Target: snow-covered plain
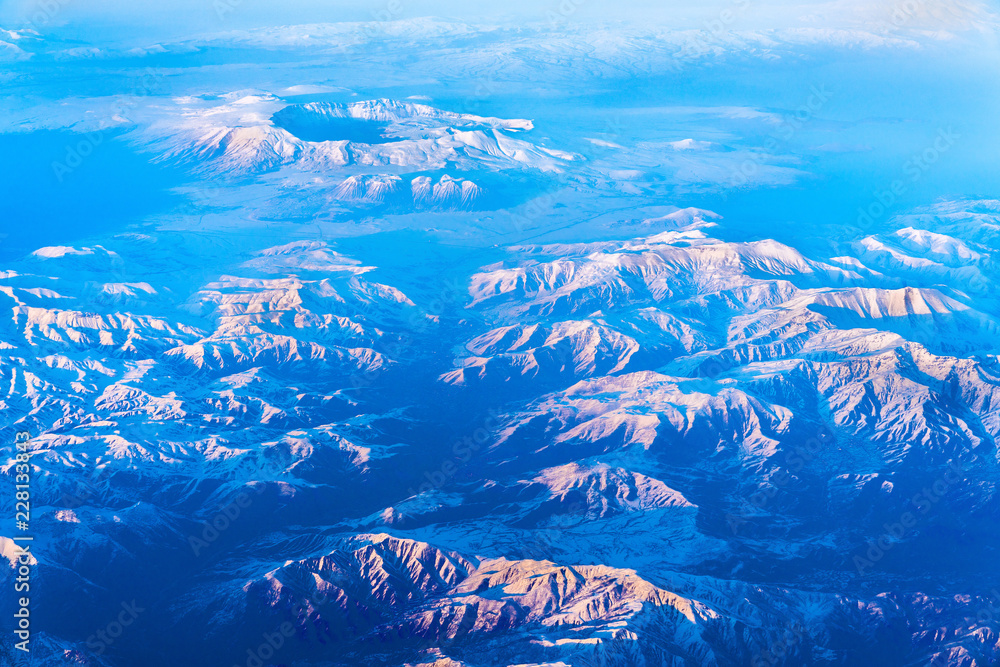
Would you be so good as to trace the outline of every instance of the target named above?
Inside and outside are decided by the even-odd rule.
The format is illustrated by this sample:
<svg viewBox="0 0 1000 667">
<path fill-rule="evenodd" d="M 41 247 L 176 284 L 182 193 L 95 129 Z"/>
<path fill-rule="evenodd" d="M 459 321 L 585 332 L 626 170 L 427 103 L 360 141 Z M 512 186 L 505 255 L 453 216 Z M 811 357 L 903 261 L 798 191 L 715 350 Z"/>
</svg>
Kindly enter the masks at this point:
<svg viewBox="0 0 1000 667">
<path fill-rule="evenodd" d="M 522 23 L 391 16 L 391 20 L 236 28 L 224 24 L 191 38 L 88 40 L 58 23 L 0 29 L 0 140 L 3 207 L 0 212 L 0 427 L 3 483 L 14 489 L 13 433 L 33 433 L 33 665 L 551 666 L 996 664 L 1000 657 L 996 564 L 1000 515 L 1000 302 L 997 97 L 998 17 L 985 5 L 823 3 L 770 28 L 767 10 L 736 1 L 693 22 L 595 22 L 557 5 Z M 12 525 L 0 531 L 5 600 L 16 576 Z M 118 637 L 106 634 L 125 602 L 144 609 Z M 13 517 L 14 492 L 0 491 L 0 510 Z M 21 659 L 5 638 L 0 663 Z"/>
</svg>

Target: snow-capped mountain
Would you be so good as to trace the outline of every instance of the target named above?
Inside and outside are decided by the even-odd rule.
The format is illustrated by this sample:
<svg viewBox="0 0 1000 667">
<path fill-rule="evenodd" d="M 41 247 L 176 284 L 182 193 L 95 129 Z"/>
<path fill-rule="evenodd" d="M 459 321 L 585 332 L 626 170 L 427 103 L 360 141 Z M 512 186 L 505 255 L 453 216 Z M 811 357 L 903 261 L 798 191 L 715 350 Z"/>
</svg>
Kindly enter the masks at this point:
<svg viewBox="0 0 1000 667">
<path fill-rule="evenodd" d="M 0 586 L 10 592 L 31 567 L 32 665 L 318 667 L 641 667 L 713 665 L 991 665 L 1000 661 L 996 523 L 1000 516 L 999 202 L 981 194 L 994 188 L 995 121 L 970 112 L 987 97 L 972 70 L 993 73 L 997 17 L 987 6 L 864 8 L 856 3 L 751 8 L 736 1 L 716 16 L 680 12 L 667 23 L 593 21 L 594 6 L 570 2 L 521 24 L 402 17 L 390 6 L 373 21 L 243 28 L 234 2 L 215 6 L 215 28 L 192 38 L 93 45 L 61 25 L 83 7 L 0 31 L 0 79 L 12 92 L 0 100 L 3 197 L 0 279 L 0 479 L 9 491 L 24 474 L 11 443 L 19 431 L 30 432 L 31 558 L 20 555 L 17 524 L 0 528 Z M 0 663 L 19 665 L 19 649 L 0 642 Z M 13 518 L 16 496 L 0 489 L 0 508 Z M 0 625 L 9 639 L 17 621 L 6 612 Z"/>
<path fill-rule="evenodd" d="M 220 660 L 229 660 L 233 627 L 252 634 L 290 621 L 301 641 L 287 659 L 314 660 L 317 647 L 334 642 L 342 651 L 326 665 L 441 655 L 465 665 L 481 649 L 524 663 L 591 661 L 644 664 L 664 657 L 713 664 L 749 661 L 794 627 L 802 635 L 787 660 L 849 661 L 855 650 L 830 639 L 849 613 L 859 643 L 882 603 L 867 595 L 823 596 L 810 580 L 810 561 L 832 570 L 852 565 L 849 547 L 879 533 L 881 522 L 913 504 L 912 496 L 961 466 L 961 480 L 941 493 L 941 515 L 928 515 L 926 529 L 893 538 L 898 554 L 925 548 L 925 532 L 963 509 L 987 512 L 997 501 L 989 477 L 995 468 L 1000 381 L 990 349 L 996 310 L 960 286 L 936 284 L 934 266 L 914 276 L 914 264 L 867 266 L 872 254 L 812 258 L 773 240 L 734 244 L 710 237 L 714 224 L 698 220 L 632 240 L 506 248 L 506 259 L 466 276 L 467 295 L 443 311 L 375 278 L 380 270 L 321 241 L 294 242 L 262 249 L 179 295 L 142 265 L 153 238 L 126 235 L 105 246 L 41 248 L 4 276 L 2 290 L 10 304 L 4 339 L 6 408 L 23 413 L 18 426 L 45 432 L 34 440 L 39 523 L 48 535 L 37 570 L 49 582 L 79 581 L 97 610 L 104 573 L 143 572 L 161 542 L 198 582 L 194 590 L 142 591 L 170 605 L 157 617 L 180 634 L 191 624 L 208 627 Z M 990 246 L 907 226 L 894 234 L 911 253 L 989 267 Z M 480 402 L 481 391 L 497 397 L 480 423 L 425 445 L 422 433 Z M 754 553 L 754 576 L 774 583 L 737 594 L 728 579 Z M 213 530 L 211 521 L 228 510 L 233 530 Z M 282 526 L 318 503 L 308 525 Z M 454 406 L 413 404 L 420 392 Z M 935 639 L 919 655 L 952 650 Z M 748 608 L 733 605 L 734 595 L 751 596 Z M 887 576 L 903 564 L 879 563 Z M 194 599 L 214 600 L 205 612 Z"/>
</svg>

